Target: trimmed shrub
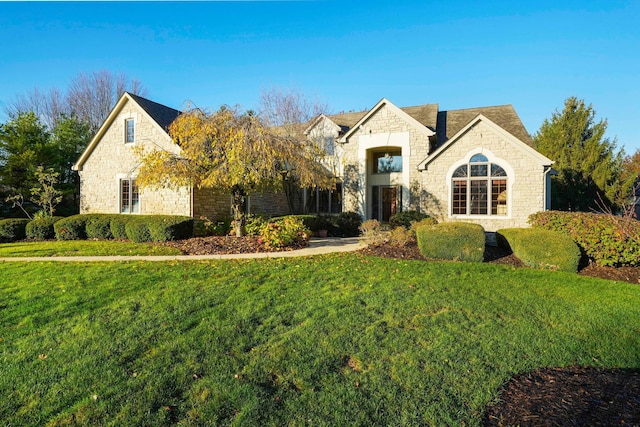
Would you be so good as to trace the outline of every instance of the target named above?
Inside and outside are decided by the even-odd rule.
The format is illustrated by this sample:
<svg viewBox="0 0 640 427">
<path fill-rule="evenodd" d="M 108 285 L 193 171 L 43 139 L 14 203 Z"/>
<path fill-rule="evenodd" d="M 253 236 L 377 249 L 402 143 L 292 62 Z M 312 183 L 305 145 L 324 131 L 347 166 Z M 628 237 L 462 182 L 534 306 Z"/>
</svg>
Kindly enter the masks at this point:
<svg viewBox="0 0 640 427">
<path fill-rule="evenodd" d="M 128 215 L 116 215 L 111 218 L 110 223 L 110 230 L 112 235 L 114 239 L 123 240 L 127 239 L 126 227 L 129 217 Z"/>
<path fill-rule="evenodd" d="M 435 225 L 417 227 L 417 239 L 419 248 L 421 253 L 425 258 L 455 260 L 475 262 L 482 262 L 484 258 L 485 242 L 485 233 L 483 227 L 476 224 L 457 222 L 448 222 Z"/>
<path fill-rule="evenodd" d="M 404 211 L 391 215 L 389 219 L 389 223 L 392 229 L 401 226 L 406 229 L 410 228 L 412 222 L 421 221 L 429 216 L 425 214 L 414 210 L 410 210 L 408 211 Z"/>
<path fill-rule="evenodd" d="M 86 223 L 86 235 L 88 239 L 92 239 L 109 240 L 114 238 L 113 234 L 111 230 L 110 225 L 112 219 L 115 215 L 103 214 L 92 214 L 88 216 Z"/>
<path fill-rule="evenodd" d="M 58 221 L 54 225 L 55 237 L 59 240 L 77 240 L 86 239 L 86 222 L 90 217 L 87 215 L 80 214 L 64 218 Z"/>
<path fill-rule="evenodd" d="M 342 212 L 336 217 L 330 217 L 334 220 L 332 222 L 335 228 L 329 230 L 331 235 L 339 237 L 354 237 L 359 236 L 360 231 L 360 227 L 362 224 L 362 218 L 357 212 Z"/>
<path fill-rule="evenodd" d="M 263 225 L 260 234 L 261 239 L 267 247 L 274 248 L 280 248 L 292 246 L 301 246 L 308 242 L 310 235 L 310 230 L 304 226 L 303 222 L 299 217 L 293 216 L 287 216 L 269 222 Z"/>
<path fill-rule="evenodd" d="M 628 218 L 604 214 L 577 212 L 545 211 L 534 214 L 529 217 L 529 222 L 532 226 L 562 233 L 570 237 L 590 260 L 605 266 L 640 266 L 640 221 Z"/>
<path fill-rule="evenodd" d="M 149 228 L 148 222 L 146 218 L 139 216 L 127 216 L 127 219 L 125 221 L 125 229 L 127 238 L 132 241 L 136 243 L 140 243 L 147 242 L 151 241 L 151 234 Z"/>
<path fill-rule="evenodd" d="M 10 218 L 8 219 L 0 220 L 0 242 L 13 242 L 19 240 L 25 239 L 26 235 L 26 227 L 30 220 L 25 218 Z"/>
<path fill-rule="evenodd" d="M 496 237 L 498 245 L 510 250 L 527 266 L 539 269 L 546 269 L 556 271 L 577 272 L 581 256 L 580 250 L 576 244 L 569 236 L 553 231 L 537 228 L 511 228 L 496 231 Z"/>
<path fill-rule="evenodd" d="M 55 217 L 46 217 L 33 220 L 27 223 L 25 231 L 27 239 L 36 240 L 46 240 L 55 238 L 54 224 L 58 221 L 62 219 L 62 217 L 53 216 Z"/>
<path fill-rule="evenodd" d="M 141 220 L 146 221 L 148 226 L 151 241 L 158 242 L 163 242 L 191 238 L 193 235 L 193 218 L 184 216 L 169 216 L 160 215 L 156 216 L 151 216 L 141 217 Z"/>
</svg>

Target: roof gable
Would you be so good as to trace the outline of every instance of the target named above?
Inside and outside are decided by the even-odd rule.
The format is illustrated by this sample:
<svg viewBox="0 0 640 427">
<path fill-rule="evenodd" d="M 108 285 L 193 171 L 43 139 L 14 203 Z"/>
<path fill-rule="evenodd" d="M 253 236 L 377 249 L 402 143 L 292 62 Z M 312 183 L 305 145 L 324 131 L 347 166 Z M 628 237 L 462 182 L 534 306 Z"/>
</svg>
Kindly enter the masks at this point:
<svg viewBox="0 0 640 427">
<path fill-rule="evenodd" d="M 425 169 L 427 165 L 437 158 L 453 144 L 467 133 L 467 131 L 477 124 L 482 122 L 491 128 L 491 130 L 509 142 L 517 149 L 542 165 L 549 166 L 555 163 L 540 153 L 531 146 L 518 138 L 482 114 L 478 114 L 471 120 L 454 135 L 441 145 L 417 166 L 419 170 Z"/>
<path fill-rule="evenodd" d="M 437 124 L 437 140 L 439 145 L 443 144 L 459 132 L 480 114 L 487 118 L 529 146 L 533 148 L 533 140 L 525 128 L 512 105 L 482 107 L 457 110 L 442 111 L 438 113 Z"/>
<path fill-rule="evenodd" d="M 81 171 L 83 165 L 122 109 L 129 101 L 138 105 L 147 118 L 158 127 L 160 131 L 168 136 L 168 127 L 179 115 L 180 111 L 149 100 L 145 98 L 125 92 L 120 98 L 105 121 L 72 168 L 74 170 Z"/>
<path fill-rule="evenodd" d="M 348 138 L 358 130 L 359 126 L 363 124 L 385 106 L 395 113 L 398 116 L 406 121 L 427 137 L 434 135 L 435 121 L 431 127 L 420 121 L 426 121 L 433 120 L 437 115 L 437 104 L 428 105 L 413 107 L 399 108 L 385 98 L 382 98 L 375 106 L 360 118 L 357 122 L 353 124 L 347 132 L 340 138 L 339 142 L 346 142 Z"/>
</svg>

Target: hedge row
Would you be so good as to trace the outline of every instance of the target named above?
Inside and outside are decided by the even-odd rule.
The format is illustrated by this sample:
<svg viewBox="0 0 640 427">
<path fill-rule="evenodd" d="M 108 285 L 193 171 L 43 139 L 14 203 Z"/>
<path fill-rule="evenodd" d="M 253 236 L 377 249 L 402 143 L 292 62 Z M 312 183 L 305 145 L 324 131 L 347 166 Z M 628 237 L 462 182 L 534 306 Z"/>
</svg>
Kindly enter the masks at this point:
<svg viewBox="0 0 640 427">
<path fill-rule="evenodd" d="M 29 219 L 15 218 L 10 218 L 8 219 L 0 220 L 0 243 L 12 242 L 18 240 L 23 240 L 26 236 L 26 226 L 30 221 Z"/>
<path fill-rule="evenodd" d="M 418 244 L 420 251 L 425 258 L 467 261 L 472 262 L 482 262 L 484 258 L 485 242 L 486 239 L 484 230 L 482 226 L 476 224 L 457 222 L 447 222 L 434 225 L 419 226 L 416 230 Z"/>
<path fill-rule="evenodd" d="M 554 231 L 537 228 L 512 228 L 497 230 L 496 235 L 498 245 L 511 250 L 516 257 L 529 267 L 558 271 L 577 272 L 581 256 L 580 250 L 574 241 L 568 236 Z"/>
<path fill-rule="evenodd" d="M 161 242 L 188 238 L 193 236 L 193 218 L 182 216 L 154 215 L 129 215 L 107 214 L 81 214 L 64 218 L 54 224 L 55 236 L 58 240 L 101 239 L 107 240 L 112 239 L 128 239 L 135 242 Z"/>
<path fill-rule="evenodd" d="M 587 257 L 598 264 L 606 266 L 640 266 L 640 221 L 632 219 L 603 214 L 575 212 L 546 211 L 534 214 L 529 217 L 529 222 L 532 226 L 559 232 L 570 237 L 580 248 Z"/>
</svg>

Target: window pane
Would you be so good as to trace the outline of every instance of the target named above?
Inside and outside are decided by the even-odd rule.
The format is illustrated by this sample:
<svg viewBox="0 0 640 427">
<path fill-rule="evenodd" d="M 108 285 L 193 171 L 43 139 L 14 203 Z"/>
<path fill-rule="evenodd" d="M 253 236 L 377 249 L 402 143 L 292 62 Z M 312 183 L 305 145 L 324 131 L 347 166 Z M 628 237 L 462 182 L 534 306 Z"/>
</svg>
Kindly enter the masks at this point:
<svg viewBox="0 0 640 427">
<path fill-rule="evenodd" d="M 121 213 L 130 213 L 130 180 L 121 180 Z"/>
<path fill-rule="evenodd" d="M 342 186 L 341 182 L 336 184 L 336 188 L 331 194 L 331 209 L 330 213 L 338 213 L 342 212 Z"/>
<path fill-rule="evenodd" d="M 138 187 L 137 183 L 133 180 L 131 182 L 132 191 L 131 189 L 131 213 L 140 213 L 139 194 Z"/>
<path fill-rule="evenodd" d="M 452 210 L 452 214 L 463 215 L 467 213 L 467 181 L 453 181 Z"/>
<path fill-rule="evenodd" d="M 380 187 L 378 186 L 373 186 L 372 189 L 371 199 L 372 203 L 371 205 L 372 219 L 380 220 L 379 219 L 379 197 Z"/>
<path fill-rule="evenodd" d="M 491 176 L 496 177 L 505 177 L 507 176 L 505 170 L 501 167 L 495 164 L 491 164 Z"/>
<path fill-rule="evenodd" d="M 402 157 L 399 151 L 394 152 L 380 153 L 374 153 L 373 157 L 374 165 L 374 173 L 389 173 L 402 172 Z"/>
<path fill-rule="evenodd" d="M 492 180 L 492 214 L 497 215 L 507 215 L 507 191 L 506 180 Z"/>
<path fill-rule="evenodd" d="M 467 165 L 463 165 L 457 169 L 456 170 L 453 174 L 454 179 L 455 178 L 458 178 L 467 177 Z"/>
<path fill-rule="evenodd" d="M 474 177 L 486 177 L 488 173 L 488 165 L 484 164 L 472 164 L 470 165 L 471 169 L 471 176 Z"/>
<path fill-rule="evenodd" d="M 483 162 L 488 162 L 488 161 L 487 157 L 481 154 L 477 154 L 473 156 L 472 156 L 470 160 L 470 163 Z"/>
<path fill-rule="evenodd" d="M 126 120 L 126 142 L 129 143 L 133 143 L 135 134 L 134 131 L 134 120 Z"/>
<path fill-rule="evenodd" d="M 307 194 L 306 205 L 307 212 L 312 213 L 316 213 L 318 212 L 317 201 L 317 190 L 314 188 L 309 188 L 305 190 Z"/>
<path fill-rule="evenodd" d="M 321 213 L 328 213 L 329 211 L 329 190 L 322 190 L 318 192 L 319 200 L 319 205 L 318 212 Z"/>
<path fill-rule="evenodd" d="M 487 202 L 488 184 L 487 180 L 475 180 L 470 182 L 471 186 L 470 193 L 470 201 L 471 205 L 470 214 L 478 214 L 480 215 L 487 214 L 488 210 Z"/>
</svg>

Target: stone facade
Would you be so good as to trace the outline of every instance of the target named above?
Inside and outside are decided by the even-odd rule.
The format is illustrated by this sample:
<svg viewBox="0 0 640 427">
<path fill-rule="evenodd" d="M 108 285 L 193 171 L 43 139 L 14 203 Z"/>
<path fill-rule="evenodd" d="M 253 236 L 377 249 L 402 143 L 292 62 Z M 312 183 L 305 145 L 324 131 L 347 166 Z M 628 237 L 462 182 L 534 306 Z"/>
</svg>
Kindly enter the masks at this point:
<svg viewBox="0 0 640 427">
<path fill-rule="evenodd" d="M 177 149 L 165 131 L 152 119 L 144 111 L 138 104 L 128 99 L 122 99 L 119 109 L 111 119 L 110 125 L 103 127 L 97 137 L 100 142 L 90 146 L 91 151 L 78 169 L 81 185 L 80 213 L 120 213 L 120 179 L 135 179 L 139 165 L 139 159 L 134 150 L 147 145 L 172 150 Z M 177 188 L 145 189 L 140 191 L 140 214 L 159 214 L 192 216 L 190 188 Z M 132 119 L 134 123 L 135 139 L 133 143 L 125 143 L 125 122 Z"/>
<path fill-rule="evenodd" d="M 535 155 L 509 138 L 495 132 L 493 128 L 481 122 L 474 125 L 421 171 L 420 187 L 421 201 L 420 205 L 422 210 L 440 221 L 460 221 L 477 223 L 483 226 L 486 231 L 495 231 L 502 228 L 519 227 L 526 227 L 529 215 L 547 208 L 547 196 L 545 192 L 547 176 L 545 167 L 537 160 Z M 450 204 L 452 189 L 452 174 L 456 167 L 468 162 L 474 154 L 482 154 L 492 163 L 499 165 L 507 172 L 507 202 L 506 215 L 453 215 Z"/>
</svg>

